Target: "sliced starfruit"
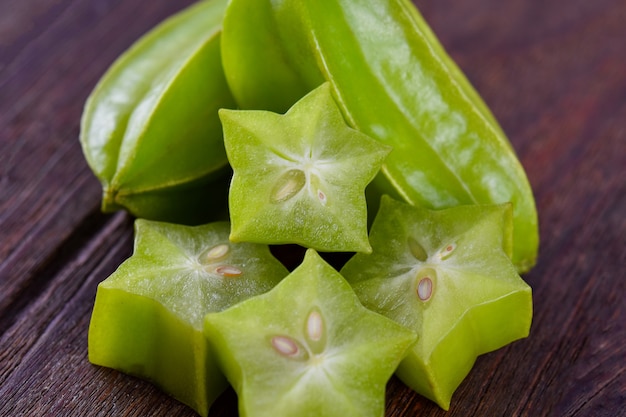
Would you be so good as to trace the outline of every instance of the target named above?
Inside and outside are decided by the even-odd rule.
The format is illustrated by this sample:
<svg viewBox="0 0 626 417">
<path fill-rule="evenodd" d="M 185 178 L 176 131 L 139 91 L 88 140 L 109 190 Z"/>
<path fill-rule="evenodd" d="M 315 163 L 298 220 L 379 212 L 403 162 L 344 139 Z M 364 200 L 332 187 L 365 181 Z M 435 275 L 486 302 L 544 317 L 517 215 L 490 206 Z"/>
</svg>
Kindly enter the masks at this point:
<svg viewBox="0 0 626 417">
<path fill-rule="evenodd" d="M 226 150 L 234 172 L 229 195 L 229 203 L 232 226 L 230 238 L 234 241 L 248 241 L 271 244 L 294 243 L 322 251 L 371 252 L 367 234 L 367 211 L 365 187 L 374 178 L 390 148 L 347 126 L 330 92 L 330 86 L 327 82 L 300 100 L 284 115 L 263 111 L 220 110 L 219 114 L 223 124 Z"/>
<path fill-rule="evenodd" d="M 222 41 L 222 56 L 226 76 L 238 104 L 244 109 L 264 109 L 282 112 L 310 90 L 325 81 L 330 81 L 333 94 L 347 122 L 353 127 L 394 148 L 370 188 L 372 195 L 389 194 L 410 203 L 436 209 L 461 205 L 513 202 L 514 234 L 513 261 L 521 272 L 534 266 L 538 245 L 538 224 L 533 195 L 525 173 L 510 144 L 490 111 L 440 44 L 431 30 L 409 0 L 232 0 L 226 12 Z"/>
<path fill-rule="evenodd" d="M 205 334 L 214 345 L 222 368 L 238 395 L 240 416 L 358 417 L 383 416 L 384 412 L 386 383 L 409 347 L 415 340 L 415 334 L 394 322 L 363 307 L 346 281 L 313 250 L 308 250 L 302 264 L 272 290 L 265 294 L 245 301 L 223 312 L 207 314 L 205 321 Z"/>
<path fill-rule="evenodd" d="M 206 313 L 220 311 L 254 295 L 269 291 L 289 272 L 270 254 L 268 246 L 249 243 L 234 244 L 228 241 L 230 226 L 226 221 L 195 227 L 141 220 L 135 222 L 136 233 L 134 254 L 107 279 L 99 284 L 89 330 L 88 341 L 89 360 L 94 364 L 113 368 L 151 381 L 175 398 L 193 408 L 202 416 L 206 416 L 213 401 L 227 386 L 226 380 L 217 367 L 214 356 L 203 335 L 203 318 Z"/>
<path fill-rule="evenodd" d="M 384 196 L 370 235 L 373 251 L 371 255 L 357 254 L 340 270 L 365 306 L 390 318 L 415 331 L 420 336 L 396 372 L 402 381 L 419 393 L 431 399 L 447 410 L 453 393 L 472 367 L 478 355 L 494 350 L 528 335 L 532 317 L 532 300 L 531 289 L 518 275 L 506 252 L 510 249 L 510 204 L 483 206 L 462 206 L 436 211 L 413 207 Z"/>
<path fill-rule="evenodd" d="M 222 132 L 217 110 L 222 107 L 234 107 L 234 102 L 224 77 L 220 55 L 221 24 L 227 0 L 211 0 L 198 2 L 162 23 L 139 40 L 112 65 L 88 98 L 82 117 L 80 139 L 86 159 L 103 186 L 102 210 L 108 212 L 123 208 L 140 218 L 188 224 L 198 224 L 221 218 L 227 213 L 226 198 L 230 173 L 224 148 Z"/>
</svg>

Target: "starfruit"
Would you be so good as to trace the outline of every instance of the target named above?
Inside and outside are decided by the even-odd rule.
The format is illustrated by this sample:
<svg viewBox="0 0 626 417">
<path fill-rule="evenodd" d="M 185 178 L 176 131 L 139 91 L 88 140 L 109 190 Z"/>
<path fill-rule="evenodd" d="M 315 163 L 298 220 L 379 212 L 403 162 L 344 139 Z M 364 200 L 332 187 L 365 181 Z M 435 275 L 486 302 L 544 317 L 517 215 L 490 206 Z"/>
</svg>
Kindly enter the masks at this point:
<svg viewBox="0 0 626 417">
<path fill-rule="evenodd" d="M 103 186 L 102 210 L 108 212 L 124 208 L 137 217 L 188 224 L 199 224 L 217 218 L 226 211 L 227 186 L 230 175 L 217 110 L 222 107 L 234 107 L 234 102 L 224 77 L 220 55 L 221 26 L 227 0 L 211 0 L 197 3 L 163 22 L 140 39 L 111 66 L 88 98 L 82 117 L 80 139 L 86 159 Z"/>
<path fill-rule="evenodd" d="M 329 417 L 382 417 L 384 413 L 386 383 L 410 346 L 415 342 L 416 334 L 392 321 L 363 307 L 346 281 L 313 250 L 309 248 L 302 264 L 272 290 L 262 295 L 251 298 L 222 312 L 206 314 L 204 331 L 216 351 L 219 363 L 238 395 L 240 417 L 278 416 Z"/>
<path fill-rule="evenodd" d="M 109 277 L 99 284 L 89 329 L 88 341 L 89 359 L 94 364 L 113 368 L 151 381 L 170 395 L 193 408 L 202 416 L 206 416 L 213 401 L 227 386 L 226 380 L 218 368 L 215 356 L 203 334 L 203 319 L 205 314 L 223 310 L 246 299 L 270 290 L 287 274 L 286 268 L 272 256 L 267 246 L 250 243 L 229 243 L 230 223 L 217 222 L 199 226 L 186 226 L 138 219 L 135 223 L 136 232 L 134 254 Z"/>
<path fill-rule="evenodd" d="M 525 271 L 534 265 L 538 246 L 538 224 L 533 195 L 525 173 L 511 145 L 488 108 L 440 44 L 420 14 L 408 0 L 231 0 L 225 16 L 222 43 L 222 56 L 226 77 L 238 103 L 243 108 L 265 109 L 281 112 L 323 81 L 330 81 L 335 98 L 347 122 L 353 127 L 393 148 L 369 191 L 375 196 L 387 193 L 412 204 L 438 209 L 467 204 L 513 203 L 514 233 L 512 258 L 519 271 Z"/>
<path fill-rule="evenodd" d="M 263 111 L 219 110 L 224 129 L 226 150 L 234 172 L 229 194 L 229 205 L 232 225 L 230 239 L 234 241 L 246 241 L 271 244 L 295 243 L 318 250 L 371 252 L 367 234 L 367 212 L 365 187 L 374 177 L 388 152 L 389 148 L 346 125 L 330 93 L 329 84 L 323 84 L 300 100 L 284 115 Z"/>
<path fill-rule="evenodd" d="M 365 306 L 402 324 L 419 335 L 418 340 L 399 366 L 397 375 L 410 387 L 448 409 L 454 391 L 470 371 L 478 355 L 492 351 L 528 335 L 532 318 L 532 290 L 520 277 L 510 259 L 510 204 L 474 206 L 461 206 L 435 211 L 411 206 L 383 195 L 381 207 L 372 227 L 370 237 L 373 250 L 371 255 L 357 254 L 347 262 L 341 271 Z"/>
</svg>

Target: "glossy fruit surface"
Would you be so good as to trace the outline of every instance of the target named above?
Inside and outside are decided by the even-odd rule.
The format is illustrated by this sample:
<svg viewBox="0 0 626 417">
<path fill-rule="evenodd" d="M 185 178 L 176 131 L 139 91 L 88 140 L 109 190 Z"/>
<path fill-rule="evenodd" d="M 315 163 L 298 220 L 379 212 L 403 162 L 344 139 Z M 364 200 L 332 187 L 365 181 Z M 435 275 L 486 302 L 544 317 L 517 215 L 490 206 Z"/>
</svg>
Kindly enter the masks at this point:
<svg viewBox="0 0 626 417">
<path fill-rule="evenodd" d="M 263 111 L 220 110 L 219 114 L 223 124 L 227 155 L 234 172 L 229 195 L 229 204 L 232 226 L 230 240 L 277 244 L 282 243 L 295 243 L 322 251 L 371 251 L 367 235 L 367 211 L 365 187 L 374 178 L 390 149 L 346 125 L 332 97 L 329 84 L 324 84 L 300 100 L 284 115 Z"/>
<path fill-rule="evenodd" d="M 87 101 L 81 123 L 81 142 L 86 159 L 103 186 L 102 210 L 107 212 L 125 208 L 137 217 L 188 224 L 197 224 L 215 219 L 226 210 L 225 200 L 229 175 L 217 110 L 222 107 L 233 107 L 234 103 L 223 74 L 220 53 L 220 36 L 226 0 L 201 1 L 167 20 L 146 34 L 115 62 L 99 82 Z"/>
<path fill-rule="evenodd" d="M 330 82 L 333 94 L 346 120 L 352 127 L 393 148 L 371 188 L 374 195 L 387 193 L 414 205 L 436 208 L 473 204 L 513 203 L 514 234 L 513 260 L 520 271 L 526 271 L 535 263 L 538 241 L 537 215 L 532 192 L 524 171 L 511 146 L 492 114 L 442 47 L 419 13 L 408 0 L 232 0 L 226 12 L 222 42 L 222 54 L 226 77 L 238 103 L 242 108 L 265 109 L 282 112 L 309 91 L 325 81 Z"/>
<path fill-rule="evenodd" d="M 477 356 L 501 347 L 528 334 L 532 318 L 532 300 L 531 289 L 518 275 L 506 252 L 510 247 L 510 205 L 482 206 L 463 206 L 437 211 L 413 207 L 384 196 L 370 235 L 373 252 L 369 255 L 356 254 L 341 270 L 365 306 L 390 318 L 418 333 L 418 340 L 398 368 L 397 375 L 410 387 L 448 409 L 453 392 L 469 372 Z"/>
<path fill-rule="evenodd" d="M 249 297 L 268 291 L 287 274 L 287 270 L 271 255 L 267 246 L 247 243 L 233 244 L 228 239 L 230 224 L 222 222 L 193 227 L 137 219 L 134 255 L 120 266 L 116 272 L 99 284 L 89 330 L 89 359 L 92 363 L 117 369 L 149 380 L 174 397 L 195 409 L 199 414 L 206 416 L 211 403 L 228 385 L 216 365 L 214 356 L 202 332 L 202 319 L 206 313 L 223 310 Z"/>
<path fill-rule="evenodd" d="M 247 300 L 223 312 L 208 314 L 205 320 L 205 332 L 214 345 L 221 365 L 238 395 L 240 416 L 301 416 L 350 417 L 384 416 L 386 383 L 409 346 L 415 341 L 415 334 L 394 322 L 363 307 L 346 281 L 313 250 L 308 250 L 302 264 L 270 292 Z"/>
</svg>

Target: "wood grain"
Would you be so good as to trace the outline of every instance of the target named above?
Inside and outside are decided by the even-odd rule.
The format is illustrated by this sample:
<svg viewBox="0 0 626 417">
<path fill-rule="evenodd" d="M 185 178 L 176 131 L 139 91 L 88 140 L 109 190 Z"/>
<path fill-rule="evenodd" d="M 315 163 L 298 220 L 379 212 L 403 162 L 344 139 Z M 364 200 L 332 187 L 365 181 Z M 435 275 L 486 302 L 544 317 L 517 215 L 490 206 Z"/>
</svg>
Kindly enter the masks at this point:
<svg viewBox="0 0 626 417">
<path fill-rule="evenodd" d="M 447 414 L 394 379 L 388 385 L 386 416 L 626 416 L 626 282 L 623 271 L 626 264 L 626 3 L 618 0 L 573 1 L 416 0 L 418 7 L 502 124 L 527 171 L 536 196 L 540 219 L 541 245 L 538 265 L 524 277 L 533 288 L 535 313 L 530 337 L 479 358 L 471 373 L 458 389 Z M 160 392 L 148 383 L 111 370 L 90 365 L 86 358 L 86 336 L 96 285 L 130 255 L 132 248 L 132 219 L 123 214 L 104 215 L 99 212 L 100 187 L 82 158 L 78 137 L 80 115 L 86 97 L 110 63 L 143 32 L 192 1 L 51 0 L 0 0 L 0 399 L 0 416 L 193 416 L 195 412 Z M 213 406 L 211 416 L 236 416 L 236 396 L 230 389 Z"/>
</svg>

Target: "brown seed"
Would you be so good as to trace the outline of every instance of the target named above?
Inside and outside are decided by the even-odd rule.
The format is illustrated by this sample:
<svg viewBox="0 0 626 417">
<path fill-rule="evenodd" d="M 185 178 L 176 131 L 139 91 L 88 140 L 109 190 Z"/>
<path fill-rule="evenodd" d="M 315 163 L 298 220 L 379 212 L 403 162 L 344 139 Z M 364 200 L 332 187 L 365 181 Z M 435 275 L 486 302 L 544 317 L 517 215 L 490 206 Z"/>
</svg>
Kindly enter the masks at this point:
<svg viewBox="0 0 626 417">
<path fill-rule="evenodd" d="M 417 293 L 420 300 L 425 301 L 429 300 L 431 298 L 433 289 L 433 284 L 432 280 L 428 277 L 423 277 L 419 282 L 417 288 Z"/>
<path fill-rule="evenodd" d="M 215 272 L 223 276 L 228 278 L 233 277 L 237 277 L 241 275 L 242 275 L 242 270 L 237 267 L 230 265 L 221 265 L 215 268 Z"/>
<path fill-rule="evenodd" d="M 323 325 L 323 320 L 321 315 L 318 311 L 314 310 L 309 315 L 307 321 L 307 326 L 306 328 L 309 339 L 313 341 L 318 341 L 322 338 L 324 330 Z"/>
<path fill-rule="evenodd" d="M 456 248 L 456 244 L 452 243 L 447 245 L 442 249 L 441 248 L 439 255 L 440 259 L 444 259 L 451 255 L 455 249 Z"/>
<path fill-rule="evenodd" d="M 270 201 L 273 203 L 280 203 L 290 199 L 298 193 L 306 184 L 306 174 L 301 170 L 295 168 L 284 173 L 277 181 L 270 195 Z"/>
<path fill-rule="evenodd" d="M 287 357 L 292 357 L 298 355 L 299 351 L 298 344 L 291 338 L 287 336 L 274 336 L 271 340 L 272 347 L 280 354 Z"/>
<path fill-rule="evenodd" d="M 317 193 L 319 201 L 321 202 L 321 204 L 325 206 L 327 202 L 327 198 L 326 194 L 323 191 L 319 190 L 318 189 L 318 193 Z"/>
<path fill-rule="evenodd" d="M 205 257 L 206 261 L 210 262 L 213 261 L 220 259 L 226 255 L 229 251 L 230 249 L 228 244 L 218 244 L 212 248 L 207 252 Z"/>
</svg>

